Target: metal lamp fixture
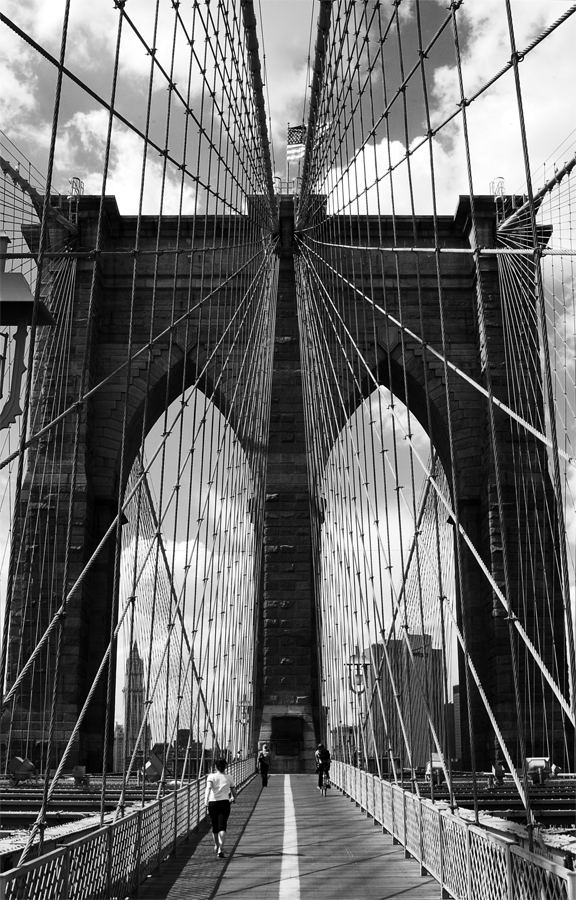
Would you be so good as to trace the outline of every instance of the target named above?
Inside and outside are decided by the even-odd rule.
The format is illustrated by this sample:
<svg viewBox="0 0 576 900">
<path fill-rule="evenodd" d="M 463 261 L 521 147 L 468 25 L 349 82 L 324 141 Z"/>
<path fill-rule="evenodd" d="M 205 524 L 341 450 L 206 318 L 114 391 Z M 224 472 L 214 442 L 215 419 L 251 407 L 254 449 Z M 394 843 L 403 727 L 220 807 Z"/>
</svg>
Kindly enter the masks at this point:
<svg viewBox="0 0 576 900">
<path fill-rule="evenodd" d="M 10 387 L 8 396 L 0 412 L 0 430 L 12 425 L 21 411 L 19 400 L 22 378 L 25 368 L 24 361 L 27 329 L 33 322 L 34 298 L 26 279 L 22 273 L 5 271 L 5 258 L 10 240 L 8 235 L 0 233 L 0 326 L 8 326 L 17 327 L 13 337 L 15 344 L 12 361 Z M 38 325 L 55 325 L 55 320 L 43 302 L 39 300 L 36 321 Z M 3 393 L 8 341 L 9 336 L 5 332 L 2 351 L 0 355 L 0 399 Z"/>
</svg>

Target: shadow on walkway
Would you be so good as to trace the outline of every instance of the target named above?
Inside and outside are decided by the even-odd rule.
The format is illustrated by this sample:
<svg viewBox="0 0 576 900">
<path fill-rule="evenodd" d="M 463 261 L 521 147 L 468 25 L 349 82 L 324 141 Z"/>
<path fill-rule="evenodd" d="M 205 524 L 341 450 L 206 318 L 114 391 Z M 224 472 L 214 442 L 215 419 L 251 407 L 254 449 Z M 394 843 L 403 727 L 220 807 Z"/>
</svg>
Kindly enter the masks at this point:
<svg viewBox="0 0 576 900">
<path fill-rule="evenodd" d="M 233 803 L 227 831 L 225 850 L 227 857 L 222 860 L 215 857 L 210 823 L 207 819 L 184 841 L 178 845 L 174 853 L 169 856 L 154 873 L 143 882 L 134 896 L 141 900 L 211 900 L 215 895 L 227 864 L 247 825 L 262 790 L 259 778 L 254 778 L 239 794 L 237 800 Z"/>
<path fill-rule="evenodd" d="M 142 900 L 277 900 L 281 897 L 285 900 L 439 900 L 440 887 L 432 877 L 421 874 L 419 865 L 413 859 L 406 859 L 403 850 L 369 818 L 335 788 L 324 798 L 317 792 L 314 775 L 272 776 L 268 788 L 262 789 L 259 778 L 254 778 L 240 794 L 232 808 L 225 846 L 226 858 L 221 860 L 214 856 L 212 835 L 207 822 L 175 851 L 142 886 L 137 896 Z M 296 827 L 285 823 L 285 807 L 294 809 Z"/>
</svg>

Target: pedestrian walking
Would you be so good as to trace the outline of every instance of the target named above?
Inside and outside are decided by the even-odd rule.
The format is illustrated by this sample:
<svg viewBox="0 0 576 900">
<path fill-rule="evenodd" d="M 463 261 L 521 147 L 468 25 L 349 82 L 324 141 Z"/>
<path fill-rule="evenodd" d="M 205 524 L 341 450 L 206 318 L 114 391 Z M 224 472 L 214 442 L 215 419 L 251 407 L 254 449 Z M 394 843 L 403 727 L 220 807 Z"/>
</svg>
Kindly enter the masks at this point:
<svg viewBox="0 0 576 900">
<path fill-rule="evenodd" d="M 323 778 L 324 774 L 329 775 L 331 760 L 331 755 L 327 748 L 320 742 L 315 752 L 316 771 L 318 778 L 318 788 L 322 790 L 323 782 Z"/>
<path fill-rule="evenodd" d="M 504 783 L 504 778 L 505 774 L 504 765 L 501 759 L 497 758 L 496 762 L 492 767 L 492 774 L 497 785 L 500 785 Z"/>
<path fill-rule="evenodd" d="M 265 787 L 268 785 L 268 775 L 270 767 L 271 758 L 268 744 L 264 744 L 258 756 L 258 769 L 260 773 L 262 781 L 262 786 Z"/>
<path fill-rule="evenodd" d="M 207 776 L 205 799 L 205 805 L 211 821 L 214 843 L 214 850 L 219 858 L 224 858 L 224 841 L 231 805 L 231 798 L 235 799 L 237 792 L 231 776 L 226 773 L 227 763 L 225 759 L 218 759 L 215 764 L 216 771 Z"/>
</svg>

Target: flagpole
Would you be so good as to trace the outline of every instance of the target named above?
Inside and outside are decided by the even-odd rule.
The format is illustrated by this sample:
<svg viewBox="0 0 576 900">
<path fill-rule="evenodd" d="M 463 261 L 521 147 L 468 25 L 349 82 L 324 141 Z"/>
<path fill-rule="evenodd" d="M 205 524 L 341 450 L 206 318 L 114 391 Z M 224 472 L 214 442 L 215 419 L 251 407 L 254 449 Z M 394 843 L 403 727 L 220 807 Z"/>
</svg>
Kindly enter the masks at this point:
<svg viewBox="0 0 576 900">
<path fill-rule="evenodd" d="M 290 164 L 290 159 L 288 155 L 288 150 L 287 148 L 286 163 L 286 190 L 289 194 L 289 186 Z M 290 121 L 287 124 L 287 136 L 290 131 Z"/>
<path fill-rule="evenodd" d="M 295 184 L 300 176 L 301 166 L 301 161 L 304 154 L 305 146 L 304 142 L 306 130 L 304 124 L 292 127 L 288 123 L 288 129 L 286 149 L 286 156 L 287 164 L 286 171 L 287 185 L 291 184 L 291 173 L 290 169 L 292 162 L 297 163 L 297 174 L 294 180 Z"/>
</svg>

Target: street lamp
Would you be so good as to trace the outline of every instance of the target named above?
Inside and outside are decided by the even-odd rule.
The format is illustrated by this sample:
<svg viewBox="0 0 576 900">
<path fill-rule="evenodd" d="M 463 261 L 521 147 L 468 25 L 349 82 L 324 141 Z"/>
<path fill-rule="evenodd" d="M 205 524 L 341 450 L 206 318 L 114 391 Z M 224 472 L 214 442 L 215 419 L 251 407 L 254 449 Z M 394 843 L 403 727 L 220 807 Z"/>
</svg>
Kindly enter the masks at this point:
<svg viewBox="0 0 576 900">
<path fill-rule="evenodd" d="M 8 396 L 0 412 L 0 430 L 6 428 L 15 422 L 16 418 L 22 412 L 19 402 L 22 377 L 25 370 L 24 360 L 27 329 L 33 322 L 34 298 L 24 275 L 18 272 L 5 272 L 6 255 L 11 238 L 3 232 L 0 236 L 0 326 L 17 327 L 13 337 L 15 344 L 11 367 L 12 371 Z M 4 381 L 9 336 L 6 331 L 0 335 L 4 341 L 0 358 L 0 399 L 3 395 Z M 54 319 L 43 302 L 38 301 L 36 323 L 40 325 L 55 325 Z"/>
<path fill-rule="evenodd" d="M 237 722 L 240 727 L 241 731 L 242 754 L 245 758 L 248 754 L 248 750 L 246 744 L 246 728 L 249 723 L 251 707 L 248 702 L 248 700 L 244 694 L 240 703 L 238 719 L 237 717 Z"/>
<path fill-rule="evenodd" d="M 353 696 L 354 719 L 356 724 L 357 733 L 360 740 L 357 740 L 357 746 L 358 762 L 360 765 L 362 749 L 365 744 L 365 739 L 364 728 L 367 715 L 364 715 L 363 700 L 359 699 L 366 693 L 366 677 L 368 668 L 368 664 L 360 655 L 359 649 L 357 645 L 355 652 L 351 657 L 351 661 L 345 664 L 348 668 L 348 683 L 349 689 Z"/>
<path fill-rule="evenodd" d="M 358 649 L 351 659 L 351 662 L 345 664 L 348 668 L 348 682 L 350 691 L 357 696 L 365 693 L 366 689 L 366 675 L 368 663 L 361 659 Z"/>
</svg>

